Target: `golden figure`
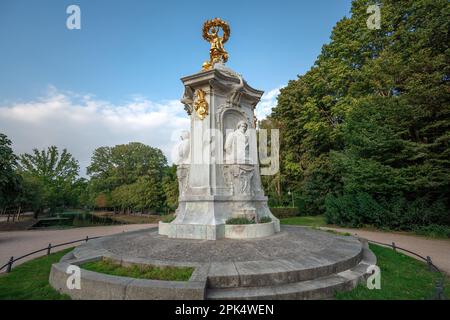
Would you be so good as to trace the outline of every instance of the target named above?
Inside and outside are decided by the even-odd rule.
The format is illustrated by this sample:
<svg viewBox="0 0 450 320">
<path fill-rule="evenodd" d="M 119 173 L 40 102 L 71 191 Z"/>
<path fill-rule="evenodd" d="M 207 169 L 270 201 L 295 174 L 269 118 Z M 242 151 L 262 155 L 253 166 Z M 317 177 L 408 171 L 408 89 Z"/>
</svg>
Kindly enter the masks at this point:
<svg viewBox="0 0 450 320">
<path fill-rule="evenodd" d="M 202 121 L 208 114 L 208 104 L 205 98 L 206 94 L 206 92 L 201 89 L 199 89 L 195 91 L 196 99 L 194 103 L 194 108 L 197 113 L 197 114 Z"/>
<path fill-rule="evenodd" d="M 228 58 L 228 54 L 224 47 L 224 43 L 228 41 L 230 34 L 230 29 L 228 24 L 224 21 L 219 18 L 214 18 L 216 19 L 209 20 L 204 23 L 203 30 L 203 38 L 210 43 L 210 60 L 203 63 L 202 69 L 207 70 L 211 69 L 216 63 L 221 62 L 227 62 Z M 219 34 L 221 28 L 224 34 L 221 37 Z"/>
</svg>

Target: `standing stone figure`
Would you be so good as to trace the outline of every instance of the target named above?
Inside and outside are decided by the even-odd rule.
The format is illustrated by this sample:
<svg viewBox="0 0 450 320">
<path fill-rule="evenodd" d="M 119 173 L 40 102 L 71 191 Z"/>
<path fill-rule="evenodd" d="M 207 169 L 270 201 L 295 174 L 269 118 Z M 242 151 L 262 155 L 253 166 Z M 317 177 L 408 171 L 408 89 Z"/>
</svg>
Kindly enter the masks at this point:
<svg viewBox="0 0 450 320">
<path fill-rule="evenodd" d="M 225 162 L 229 164 L 240 164 L 249 163 L 249 137 L 247 132 L 248 125 L 245 121 L 239 121 L 237 125 L 237 129 L 226 137 L 225 148 Z"/>
<path fill-rule="evenodd" d="M 175 164 L 179 165 L 188 164 L 190 163 L 190 135 L 189 131 L 185 130 L 183 130 L 180 135 L 181 141 L 178 145 L 177 148 L 177 153 L 176 155 L 177 157 L 175 161 Z"/>
<path fill-rule="evenodd" d="M 177 158 L 175 162 L 177 166 L 177 175 L 179 186 L 179 190 L 180 194 L 184 194 L 187 186 L 189 169 L 190 157 L 190 135 L 189 131 L 183 130 L 180 136 L 181 141 L 177 147 Z"/>
</svg>

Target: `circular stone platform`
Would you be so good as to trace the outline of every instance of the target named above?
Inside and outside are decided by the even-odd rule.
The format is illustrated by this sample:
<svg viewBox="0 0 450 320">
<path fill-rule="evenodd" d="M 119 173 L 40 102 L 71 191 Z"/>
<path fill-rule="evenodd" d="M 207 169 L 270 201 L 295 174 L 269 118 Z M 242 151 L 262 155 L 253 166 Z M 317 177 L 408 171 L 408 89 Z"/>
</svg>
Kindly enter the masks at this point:
<svg viewBox="0 0 450 320">
<path fill-rule="evenodd" d="M 284 226 L 278 234 L 264 238 L 245 240 L 222 239 L 213 241 L 199 240 L 171 239 L 158 234 L 157 228 L 146 229 L 97 239 L 79 247 L 63 258 L 60 263 L 53 265 L 50 281 L 55 288 L 78 299 L 266 299 L 311 299 L 327 298 L 333 295 L 335 291 L 350 290 L 366 276 L 367 267 L 376 262 L 375 257 L 367 247 L 367 243 L 351 236 L 342 236 L 309 228 Z M 112 276 L 81 270 L 81 290 L 70 290 L 66 288 L 67 268 L 71 263 L 76 265 L 104 258 L 112 259 L 123 265 L 191 266 L 195 268 L 191 278 L 187 282 L 171 281 L 146 280 Z"/>
</svg>

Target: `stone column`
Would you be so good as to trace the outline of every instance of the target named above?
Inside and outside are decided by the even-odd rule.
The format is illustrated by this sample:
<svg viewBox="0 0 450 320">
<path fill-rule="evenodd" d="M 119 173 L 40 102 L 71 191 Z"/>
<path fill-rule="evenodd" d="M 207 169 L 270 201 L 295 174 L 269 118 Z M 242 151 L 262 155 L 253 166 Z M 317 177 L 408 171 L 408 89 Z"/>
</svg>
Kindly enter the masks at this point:
<svg viewBox="0 0 450 320">
<path fill-rule="evenodd" d="M 190 136 L 190 162 L 184 190 L 180 195 L 176 219 L 169 224 L 160 223 L 160 233 L 172 238 L 205 239 L 213 240 L 225 237 L 225 222 L 231 217 L 246 217 L 258 222 L 261 217 L 270 216 L 275 223 L 275 231 L 279 231 L 279 221 L 271 213 L 267 205 L 267 198 L 262 190 L 257 153 L 256 134 L 254 123 L 254 109 L 264 92 L 250 87 L 240 75 L 218 62 L 213 69 L 182 78 L 185 90 L 182 100 L 191 119 Z M 229 134 L 236 132 L 236 141 L 248 141 L 248 150 L 245 159 L 239 159 L 234 162 L 226 160 L 224 145 Z M 243 133 L 237 131 L 237 126 L 244 123 L 247 127 L 246 139 Z"/>
</svg>

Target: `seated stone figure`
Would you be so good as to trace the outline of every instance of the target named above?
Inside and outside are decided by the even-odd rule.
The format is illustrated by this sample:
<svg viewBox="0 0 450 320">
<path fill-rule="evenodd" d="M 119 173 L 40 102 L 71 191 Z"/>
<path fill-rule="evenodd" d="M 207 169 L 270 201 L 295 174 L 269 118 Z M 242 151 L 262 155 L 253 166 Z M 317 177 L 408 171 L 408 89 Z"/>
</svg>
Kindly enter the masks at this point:
<svg viewBox="0 0 450 320">
<path fill-rule="evenodd" d="M 228 164 L 246 164 L 250 163 L 249 154 L 249 136 L 247 132 L 248 124 L 244 121 L 239 121 L 237 125 L 237 129 L 231 133 L 226 137 L 225 146 L 225 162 Z"/>
</svg>

